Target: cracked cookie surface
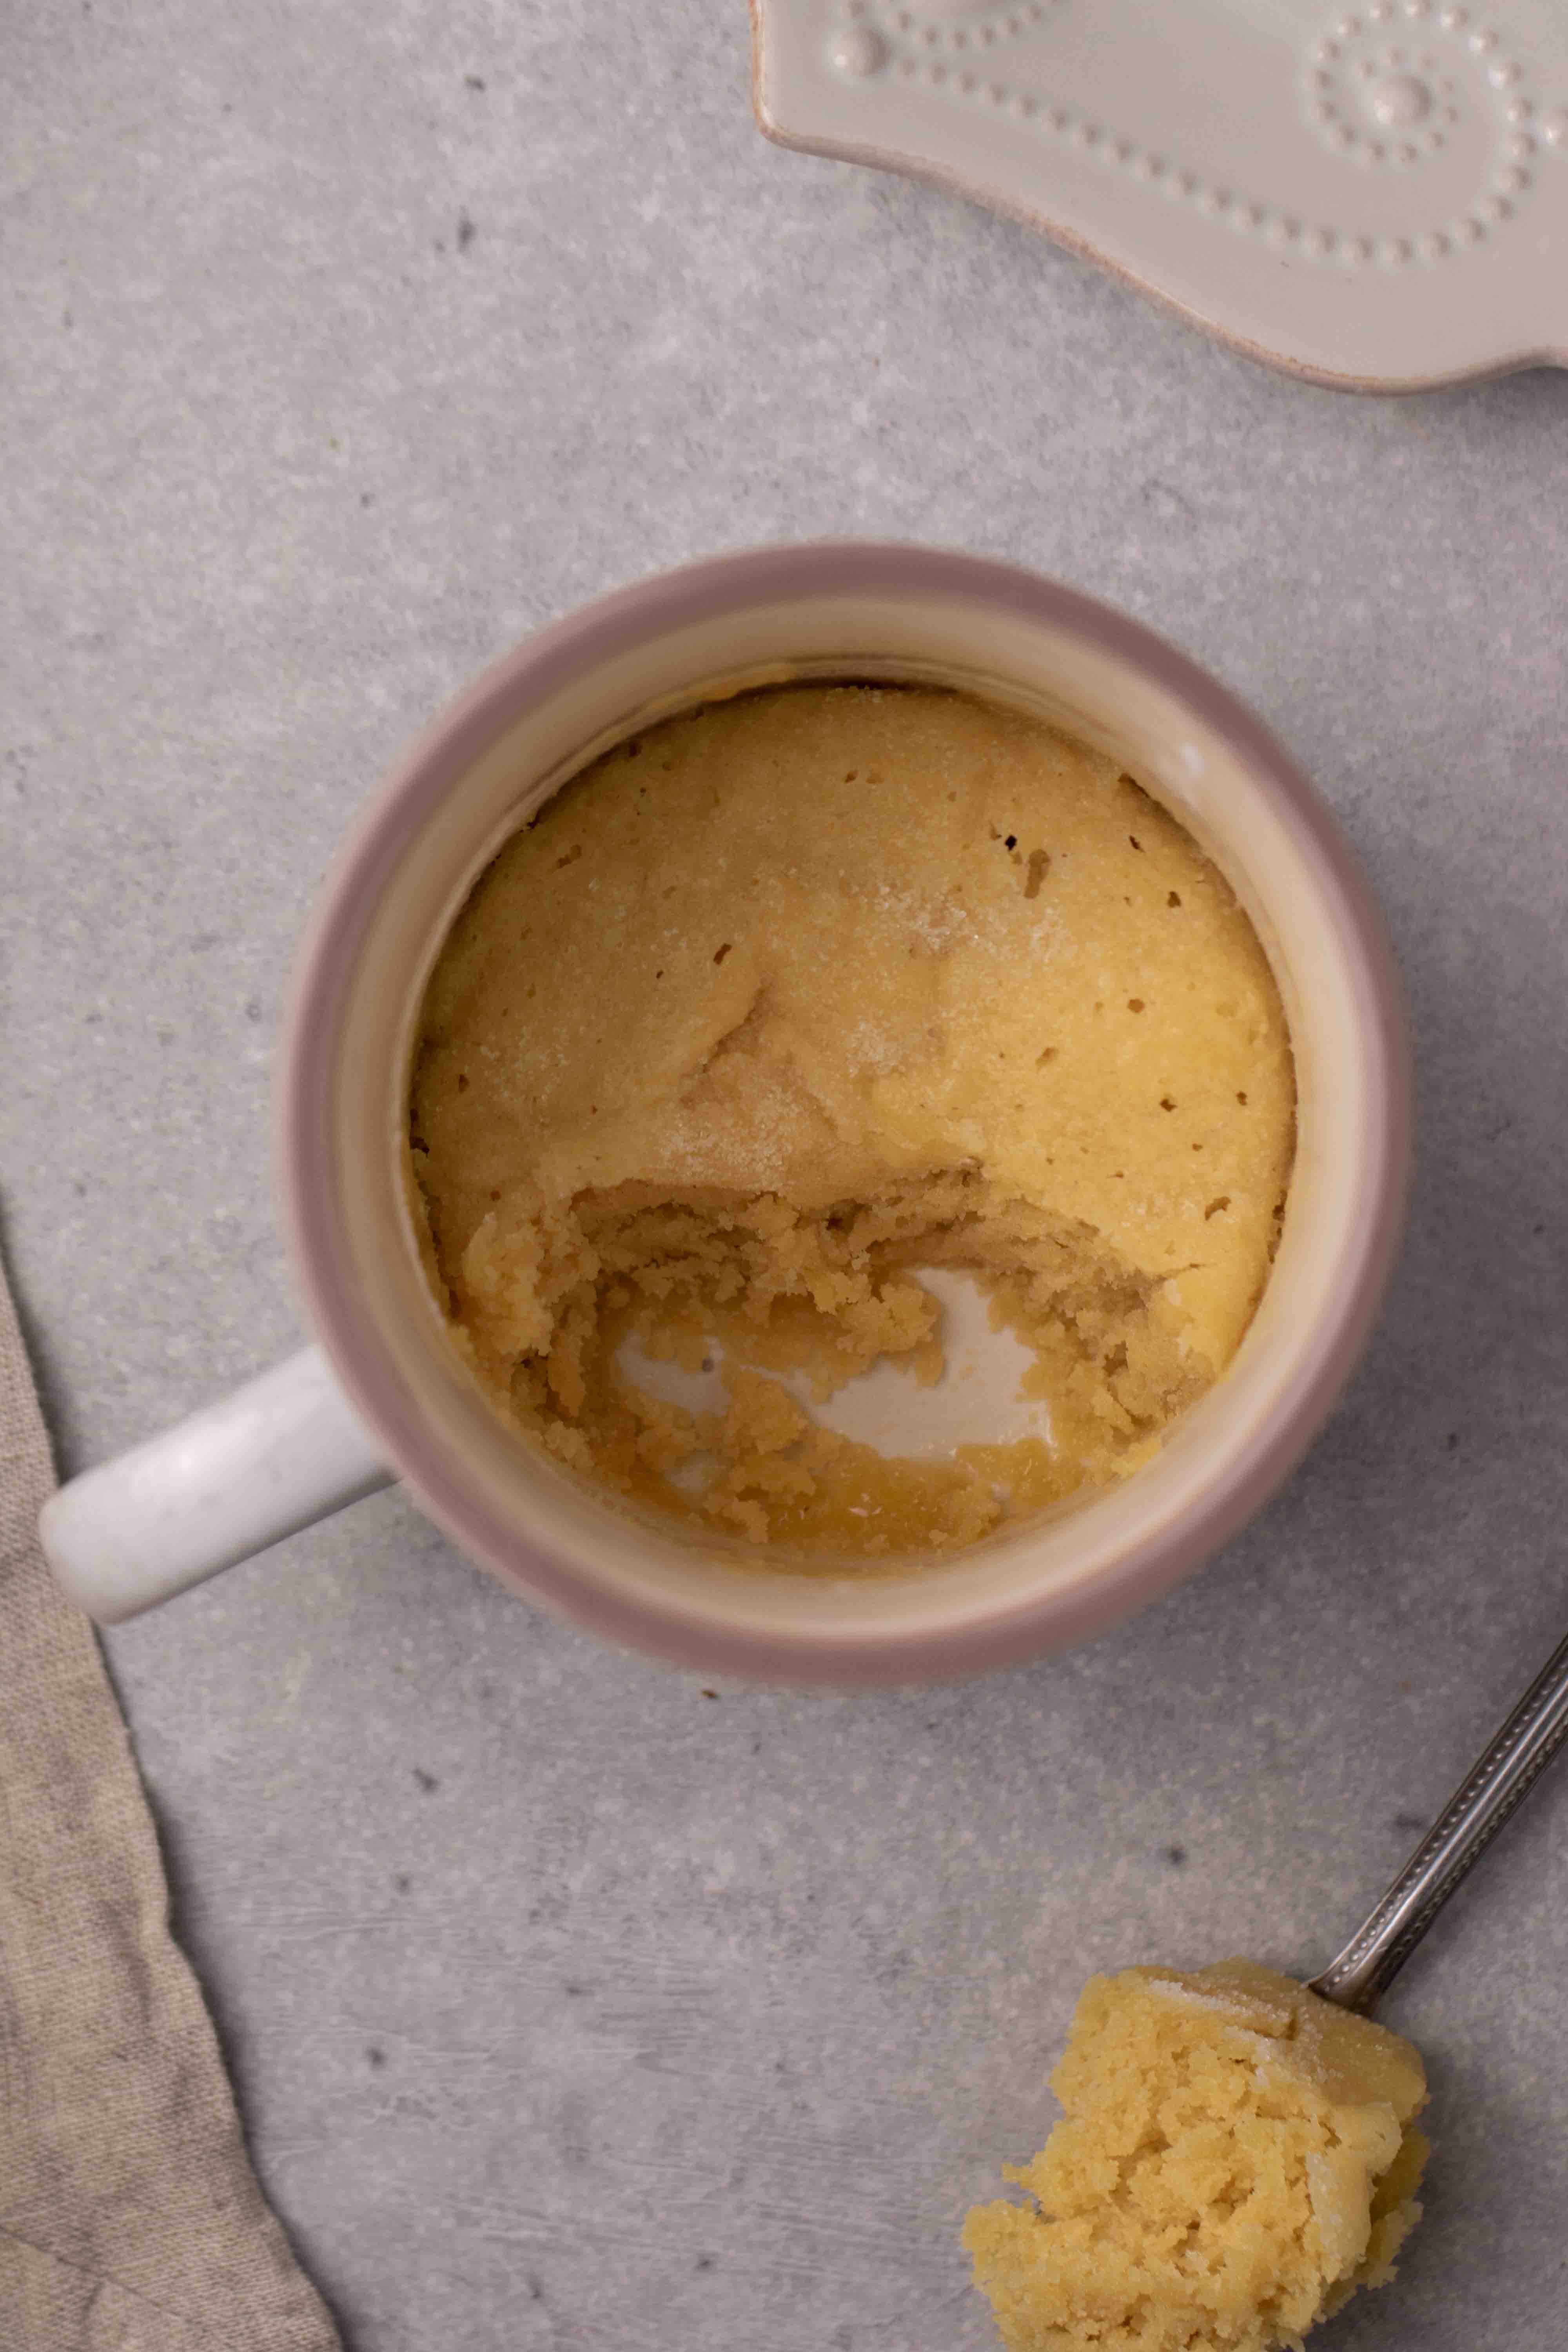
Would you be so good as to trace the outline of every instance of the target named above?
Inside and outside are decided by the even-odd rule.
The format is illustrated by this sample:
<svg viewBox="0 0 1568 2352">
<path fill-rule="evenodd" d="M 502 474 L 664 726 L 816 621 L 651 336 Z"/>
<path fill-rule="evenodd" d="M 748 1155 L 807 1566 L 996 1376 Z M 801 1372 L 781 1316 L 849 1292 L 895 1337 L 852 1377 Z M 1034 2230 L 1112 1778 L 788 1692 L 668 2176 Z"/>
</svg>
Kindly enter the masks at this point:
<svg viewBox="0 0 1568 2352">
<path fill-rule="evenodd" d="M 644 1502 L 810 1561 L 953 1549 L 1015 1516 L 1134 1467 L 1230 1361 L 1266 1283 L 1293 1159 L 1295 1089 L 1287 1027 L 1266 955 L 1230 888 L 1188 834 L 1112 761 L 1032 718 L 955 692 L 838 684 L 767 689 L 651 727 L 570 782 L 492 861 L 455 923 L 426 991 L 410 1095 L 413 1195 L 430 1277 L 454 1338 L 499 1411 L 562 1461 Z M 940 1313 L 918 1269 L 966 1266 L 1035 1357 L 1026 1384 L 1048 1404 L 1051 1434 L 928 1461 L 890 1460 L 815 1423 L 809 1407 L 883 1357 L 930 1381 L 942 1370 Z M 631 1383 L 619 1357 L 627 1338 L 689 1368 L 723 1350 L 726 1409 L 692 1413 Z"/>
</svg>

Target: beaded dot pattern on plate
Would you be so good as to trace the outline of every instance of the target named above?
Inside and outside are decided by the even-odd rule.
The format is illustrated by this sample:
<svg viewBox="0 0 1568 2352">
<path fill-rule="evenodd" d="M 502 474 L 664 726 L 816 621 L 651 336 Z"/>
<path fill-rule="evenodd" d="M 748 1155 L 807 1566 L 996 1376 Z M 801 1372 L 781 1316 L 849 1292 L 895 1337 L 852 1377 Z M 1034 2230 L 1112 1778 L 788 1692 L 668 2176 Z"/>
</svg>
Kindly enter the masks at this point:
<svg viewBox="0 0 1568 2352">
<path fill-rule="evenodd" d="M 1469 7 L 1434 0 L 1373 0 L 1358 12 L 1337 15 L 1310 46 L 1300 92 L 1306 122 L 1357 178 L 1347 184 L 1347 214 L 1366 175 L 1409 174 L 1443 152 L 1460 127 L 1478 119 L 1489 125 L 1491 163 L 1466 212 L 1405 234 L 1378 234 L 1354 222 L 1310 221 L 1209 179 L 1121 135 L 1110 126 L 1005 76 L 1005 52 L 1023 37 L 1044 32 L 1065 0 L 841 0 L 840 20 L 827 38 L 826 60 L 841 81 L 868 86 L 892 79 L 957 105 L 980 110 L 1139 184 L 1163 200 L 1193 208 L 1234 235 L 1321 267 L 1345 269 L 1439 264 L 1462 256 L 1501 230 L 1531 191 L 1542 147 L 1568 157 L 1568 110 L 1554 109 L 1538 122 L 1524 70 L 1494 27 Z"/>
<path fill-rule="evenodd" d="M 859 78 L 874 73 L 887 61 L 890 45 L 913 50 L 928 64 L 961 57 L 967 63 L 984 62 L 986 52 L 1035 29 L 1066 0 L 908 0 L 908 5 L 874 5 L 874 0 L 844 0 L 844 26 L 829 39 L 828 58 L 846 77 Z M 868 41 L 858 40 L 847 50 L 850 37 L 866 30 L 881 45 L 874 59 Z M 874 20 L 882 19 L 880 33 Z"/>
<path fill-rule="evenodd" d="M 1301 94 L 1306 120 L 1342 158 L 1383 169 L 1421 163 L 1444 148 L 1460 121 L 1490 112 L 1496 127 L 1528 117 L 1531 107 L 1519 89 L 1525 77 L 1519 61 L 1503 54 L 1495 28 L 1472 26 L 1469 11 L 1462 6 L 1434 7 L 1431 0 L 1373 0 L 1363 15 L 1349 14 L 1336 19 L 1311 49 Z"/>
</svg>

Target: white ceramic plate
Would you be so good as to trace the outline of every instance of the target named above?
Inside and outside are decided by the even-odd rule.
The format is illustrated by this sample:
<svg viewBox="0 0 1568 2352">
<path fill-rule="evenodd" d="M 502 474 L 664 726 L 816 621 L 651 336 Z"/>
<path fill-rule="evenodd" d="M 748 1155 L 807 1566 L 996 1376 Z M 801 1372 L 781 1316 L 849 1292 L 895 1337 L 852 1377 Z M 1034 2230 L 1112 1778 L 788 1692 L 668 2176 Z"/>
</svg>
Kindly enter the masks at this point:
<svg viewBox="0 0 1568 2352">
<path fill-rule="evenodd" d="M 1230 342 L 1281 368 L 1353 389 L 1413 390 L 1545 362 L 1568 365 L 1568 0 L 1513 0 L 1498 6 L 1386 0 L 1346 10 L 1295 0 L 753 0 L 757 119 L 780 143 L 928 177 L 1027 223 L 1110 268 Z"/>
</svg>

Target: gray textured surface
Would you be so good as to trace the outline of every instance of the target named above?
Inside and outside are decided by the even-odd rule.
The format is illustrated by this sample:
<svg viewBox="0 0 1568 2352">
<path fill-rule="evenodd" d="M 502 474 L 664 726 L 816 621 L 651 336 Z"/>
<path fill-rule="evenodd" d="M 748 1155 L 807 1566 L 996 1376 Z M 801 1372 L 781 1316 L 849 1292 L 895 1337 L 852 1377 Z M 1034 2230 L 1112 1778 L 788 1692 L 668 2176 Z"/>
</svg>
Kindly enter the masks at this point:
<svg viewBox="0 0 1568 2352">
<path fill-rule="evenodd" d="M 1411 984 L 1422 1073 L 1421 1171 L 1411 1244 L 1380 1341 L 1340 1418 L 1268 1518 L 1172 1601 L 1075 1655 L 959 1689 L 860 1697 L 703 1691 L 538 1620 L 467 1567 L 395 1497 L 380 1498 L 110 1640 L 110 1657 L 168 1843 L 178 1922 L 216 2008 L 263 2178 L 357 2352 L 635 2346 L 702 2352 L 974 2352 L 990 2339 L 953 2240 L 959 2212 L 1045 2125 L 1041 2076 L 1091 1966 L 1243 1951 L 1305 1969 L 1327 1958 L 1568 1620 L 1563 1212 L 1568 376 L 1378 405 L 1262 373 L 1023 232 L 931 192 L 771 151 L 752 130 L 739 0 L 484 5 L 69 0 L 5 29 L 6 464 L 0 489 L 5 979 L 0 1210 L 64 1465 L 82 1465 L 278 1354 L 297 1337 L 268 1192 L 269 1048 L 292 947 L 323 865 L 357 803 L 412 730 L 487 657 L 594 592 L 695 551 L 829 531 L 910 536 L 1017 557 L 1118 602 L 1171 635 L 1258 705 L 1314 772 L 1371 866 Z M 1397 2287 L 1337 2326 L 1342 2351 L 1528 2352 L 1561 2339 L 1568 2180 L 1568 1778 L 1537 1794 L 1393 1995 L 1387 2014 L 1429 2053 L 1439 2142 L 1427 2222 Z"/>
</svg>

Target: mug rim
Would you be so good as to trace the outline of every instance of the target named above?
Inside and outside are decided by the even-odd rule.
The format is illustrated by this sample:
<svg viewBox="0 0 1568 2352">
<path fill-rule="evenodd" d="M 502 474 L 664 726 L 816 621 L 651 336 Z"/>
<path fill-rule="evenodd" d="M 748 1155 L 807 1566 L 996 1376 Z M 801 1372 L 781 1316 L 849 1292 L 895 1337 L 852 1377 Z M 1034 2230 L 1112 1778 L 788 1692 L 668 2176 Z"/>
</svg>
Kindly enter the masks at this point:
<svg viewBox="0 0 1568 2352">
<path fill-rule="evenodd" d="M 389 772 L 337 851 L 298 952 L 282 1034 L 278 1088 L 278 1176 L 284 1238 L 308 1315 L 344 1390 L 427 1516 L 464 1550 L 520 1592 L 586 1629 L 678 1664 L 773 1680 L 871 1685 L 950 1678 L 1016 1663 L 1081 1639 L 1165 1593 L 1229 1541 L 1287 1481 L 1328 1418 L 1370 1340 L 1399 1251 L 1407 1207 L 1413 1139 L 1413 1067 L 1402 990 L 1381 913 L 1352 848 L 1305 774 L 1258 718 L 1210 674 L 1142 624 L 1064 584 L 1010 562 L 907 542 L 846 540 L 759 548 L 702 559 L 607 593 L 530 635 L 452 698 Z M 336 1026 L 375 903 L 439 798 L 532 699 L 553 693 L 640 642 L 737 604 L 864 594 L 962 602 L 1068 635 L 1141 674 L 1221 740 L 1289 824 L 1342 914 L 1342 936 L 1361 1028 L 1376 1062 L 1364 1155 L 1368 1171 L 1341 1278 L 1271 1411 L 1192 1502 L 1079 1588 L 1021 1594 L 959 1630 L 784 1635 L 712 1622 L 699 1626 L 643 1597 L 592 1584 L 577 1568 L 501 1528 L 466 1488 L 461 1470 L 428 1435 L 361 1318 L 336 1214 L 331 1109 Z"/>
</svg>

